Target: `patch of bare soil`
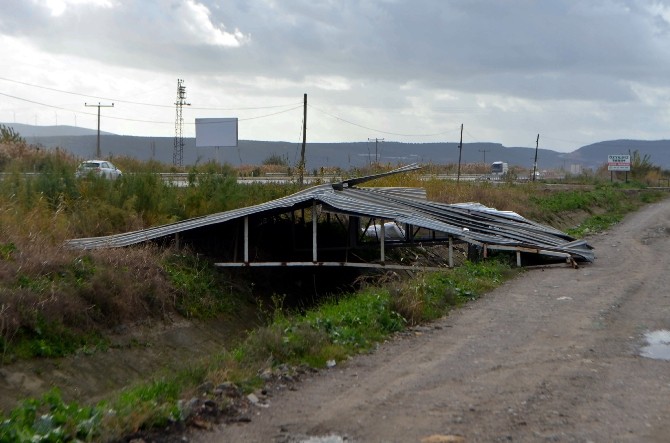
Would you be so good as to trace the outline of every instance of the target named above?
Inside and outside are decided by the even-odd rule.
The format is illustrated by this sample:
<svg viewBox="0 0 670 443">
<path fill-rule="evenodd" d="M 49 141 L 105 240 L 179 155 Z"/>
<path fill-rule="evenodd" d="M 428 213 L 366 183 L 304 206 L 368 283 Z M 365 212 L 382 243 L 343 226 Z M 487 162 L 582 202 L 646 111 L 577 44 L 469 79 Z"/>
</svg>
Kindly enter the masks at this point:
<svg viewBox="0 0 670 443">
<path fill-rule="evenodd" d="M 670 273 L 666 270 L 670 259 L 670 200 L 645 207 L 608 232 L 588 239 L 598 254 L 595 263 L 575 269 L 565 266 L 535 268 L 438 322 L 407 332 L 379 346 L 376 351 L 314 374 L 304 374 L 298 384 L 274 383 L 247 405 L 243 422 L 224 423 L 206 431 L 189 431 L 188 438 L 197 443 L 228 441 L 261 442 L 437 442 L 456 441 L 479 442 L 670 442 L 670 361 L 640 356 L 648 331 L 670 330 Z"/>
<path fill-rule="evenodd" d="M 249 318 L 251 312 L 240 312 L 238 317 L 199 322 L 181 321 L 171 323 L 129 327 L 112 336 L 113 344 L 109 350 L 57 359 L 21 361 L 0 366 L 0 410 L 9 411 L 23 398 L 38 397 L 53 387 L 58 387 L 67 401 L 76 400 L 81 403 L 90 404 L 109 396 L 113 392 L 147 379 L 162 371 L 178 370 L 231 346 L 244 336 L 257 319 Z"/>
</svg>

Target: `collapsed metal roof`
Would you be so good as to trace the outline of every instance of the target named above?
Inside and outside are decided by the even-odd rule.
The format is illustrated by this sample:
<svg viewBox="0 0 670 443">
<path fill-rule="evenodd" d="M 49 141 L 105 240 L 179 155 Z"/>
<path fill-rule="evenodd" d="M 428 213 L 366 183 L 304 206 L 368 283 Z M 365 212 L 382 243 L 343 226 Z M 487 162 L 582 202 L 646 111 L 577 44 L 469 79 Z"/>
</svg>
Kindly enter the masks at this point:
<svg viewBox="0 0 670 443">
<path fill-rule="evenodd" d="M 594 261 L 593 249 L 583 240 L 576 239 L 556 229 L 529 220 L 513 212 L 496 210 L 476 203 L 447 204 L 427 201 L 425 190 L 416 188 L 360 188 L 355 185 L 383 176 L 411 171 L 420 168 L 416 163 L 386 173 L 352 179 L 332 184 L 317 185 L 288 196 L 260 204 L 137 231 L 101 237 L 73 239 L 66 241 L 67 248 L 88 249 L 121 247 L 178 235 L 183 232 L 191 231 L 256 215 L 273 215 L 318 206 L 322 212 L 390 221 L 443 234 L 443 238 L 449 238 L 482 248 L 485 256 L 487 250 L 502 250 L 515 251 L 520 265 L 519 253 L 533 253 L 541 256 L 565 258 L 569 261 Z M 244 264 L 250 265 L 246 255 Z"/>
</svg>

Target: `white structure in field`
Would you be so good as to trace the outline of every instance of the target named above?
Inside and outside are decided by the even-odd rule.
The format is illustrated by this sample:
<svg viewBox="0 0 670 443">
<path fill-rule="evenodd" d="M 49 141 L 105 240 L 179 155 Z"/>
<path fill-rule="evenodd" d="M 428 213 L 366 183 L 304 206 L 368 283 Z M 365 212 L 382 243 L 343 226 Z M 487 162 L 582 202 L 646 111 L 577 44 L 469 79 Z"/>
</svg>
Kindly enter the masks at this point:
<svg viewBox="0 0 670 443">
<path fill-rule="evenodd" d="M 196 136 L 196 147 L 237 147 L 238 143 L 238 118 L 195 118 Z"/>
<path fill-rule="evenodd" d="M 405 240 L 405 234 L 404 229 L 394 222 L 385 222 L 384 225 L 384 238 L 387 240 Z M 364 231 L 364 235 L 368 237 L 379 238 L 382 234 L 382 228 L 380 224 L 374 224 L 367 227 Z"/>
</svg>

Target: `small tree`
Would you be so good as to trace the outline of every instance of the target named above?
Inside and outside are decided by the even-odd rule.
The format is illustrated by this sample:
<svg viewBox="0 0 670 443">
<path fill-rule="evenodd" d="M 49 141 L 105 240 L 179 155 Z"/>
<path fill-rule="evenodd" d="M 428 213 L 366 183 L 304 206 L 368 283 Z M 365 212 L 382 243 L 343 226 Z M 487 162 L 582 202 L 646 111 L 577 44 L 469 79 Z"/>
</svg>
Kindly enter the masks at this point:
<svg viewBox="0 0 670 443">
<path fill-rule="evenodd" d="M 649 154 L 641 155 L 639 151 L 635 149 L 631 156 L 631 175 L 634 179 L 639 180 L 643 179 L 653 170 L 658 169 L 658 167 L 653 164 L 650 159 L 651 158 Z"/>
<path fill-rule="evenodd" d="M 278 154 L 274 153 L 272 153 L 272 154 L 265 158 L 262 162 L 263 165 L 271 165 L 284 166 L 288 166 L 288 159 Z"/>
<path fill-rule="evenodd" d="M 11 127 L 4 125 L 0 124 L 0 143 L 13 144 L 25 144 L 25 139 L 17 132 Z"/>
</svg>

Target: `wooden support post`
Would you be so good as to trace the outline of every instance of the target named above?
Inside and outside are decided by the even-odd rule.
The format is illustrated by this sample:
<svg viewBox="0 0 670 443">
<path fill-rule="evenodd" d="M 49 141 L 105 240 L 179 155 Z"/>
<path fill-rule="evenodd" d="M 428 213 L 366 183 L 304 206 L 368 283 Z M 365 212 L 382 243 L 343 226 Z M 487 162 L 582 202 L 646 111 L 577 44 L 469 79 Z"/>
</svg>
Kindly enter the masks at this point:
<svg viewBox="0 0 670 443">
<path fill-rule="evenodd" d="M 384 220 L 380 220 L 381 232 L 381 244 L 380 242 L 381 248 L 381 263 L 384 263 L 385 259 L 385 225 L 383 221 Z"/>
<path fill-rule="evenodd" d="M 233 255 L 232 260 L 233 262 L 237 262 L 238 253 L 238 249 L 239 229 L 239 225 L 240 224 L 236 223 L 235 228 L 235 230 L 233 242 Z"/>
<path fill-rule="evenodd" d="M 295 230 L 296 222 L 295 211 L 291 211 L 291 239 L 292 251 L 296 251 L 296 239 Z"/>
<path fill-rule="evenodd" d="M 451 268 L 455 267 L 454 266 L 453 251 L 453 238 L 450 234 L 448 237 L 448 266 Z"/>
<path fill-rule="evenodd" d="M 312 253 L 313 262 L 316 263 L 317 261 L 317 222 L 316 203 L 317 202 L 313 201 L 312 206 L 312 238 L 313 242 L 312 247 Z"/>
<path fill-rule="evenodd" d="M 179 250 L 181 249 L 180 240 L 180 233 L 178 232 L 176 233 L 175 234 L 175 245 L 177 250 Z"/>
<path fill-rule="evenodd" d="M 483 257 L 484 259 L 488 258 L 488 253 L 487 244 L 483 244 Z"/>
<path fill-rule="evenodd" d="M 517 267 L 521 267 L 521 252 L 519 251 L 517 251 L 516 254 Z"/>
<path fill-rule="evenodd" d="M 350 248 L 355 248 L 358 244 L 358 239 L 361 234 L 361 227 L 360 218 L 356 216 L 350 215 L 352 216 L 348 216 L 348 241 L 347 246 Z"/>
<path fill-rule="evenodd" d="M 249 263 L 249 231 L 248 216 L 244 216 L 244 261 L 245 263 Z"/>
</svg>

